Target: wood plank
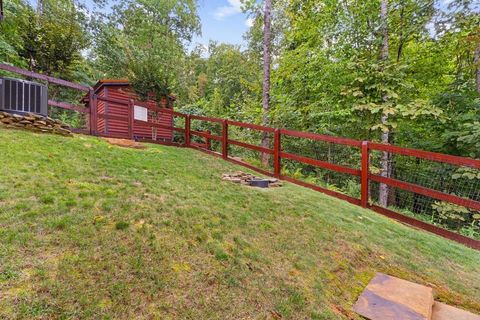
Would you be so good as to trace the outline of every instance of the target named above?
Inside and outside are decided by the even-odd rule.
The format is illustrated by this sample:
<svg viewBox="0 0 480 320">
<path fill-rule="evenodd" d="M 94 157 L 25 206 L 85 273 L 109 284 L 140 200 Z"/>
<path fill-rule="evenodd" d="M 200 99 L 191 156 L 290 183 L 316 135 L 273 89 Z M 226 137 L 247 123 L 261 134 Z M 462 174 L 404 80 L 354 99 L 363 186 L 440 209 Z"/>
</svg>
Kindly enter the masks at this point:
<svg viewBox="0 0 480 320">
<path fill-rule="evenodd" d="M 280 130 L 276 129 L 274 133 L 274 176 L 279 177 L 281 173 L 281 137 Z"/>
<path fill-rule="evenodd" d="M 193 120 L 198 120 L 210 122 L 222 123 L 223 120 L 218 118 L 209 117 L 193 115 L 190 115 L 190 119 Z"/>
<path fill-rule="evenodd" d="M 37 73 L 27 70 L 12 66 L 6 64 L 0 63 L 0 69 L 22 75 L 28 77 L 46 81 L 66 87 L 74 89 L 85 92 L 89 92 L 92 88 L 88 86 L 85 86 L 75 83 L 61 79 L 56 78 L 42 74 Z"/>
<path fill-rule="evenodd" d="M 419 194 L 439 200 L 449 202 L 457 205 L 466 207 L 471 209 L 480 211 L 480 202 L 473 200 L 442 192 L 410 183 L 391 178 L 388 178 L 377 175 L 369 174 L 369 178 L 370 180 L 386 184 L 401 189 Z"/>
<path fill-rule="evenodd" d="M 125 121 L 125 125 L 128 125 L 128 120 L 129 120 L 128 116 L 121 116 L 117 115 L 103 114 L 99 113 L 98 116 L 98 118 L 103 119 L 112 120 Z"/>
<path fill-rule="evenodd" d="M 285 152 L 280 152 L 280 157 L 283 158 L 292 160 L 300 162 L 306 164 L 338 172 L 352 175 L 357 176 L 361 176 L 361 171 L 357 169 L 354 169 L 347 167 L 330 163 L 325 161 L 318 160 Z"/>
<path fill-rule="evenodd" d="M 219 141 L 222 141 L 222 137 L 221 136 L 213 135 L 210 133 L 206 132 L 202 132 L 198 131 L 190 130 L 191 135 L 194 135 L 202 137 Z"/>
<path fill-rule="evenodd" d="M 389 152 L 406 156 L 410 156 L 439 162 L 448 163 L 459 166 L 465 166 L 480 169 L 480 160 L 476 159 L 469 158 L 450 155 L 432 152 L 415 149 L 405 148 L 396 146 L 377 143 L 370 142 L 369 145 L 370 149 Z"/>
<path fill-rule="evenodd" d="M 114 98 L 101 96 L 97 96 L 97 99 L 104 102 L 108 103 L 112 103 L 120 105 L 127 107 L 128 107 L 130 103 L 129 100 L 118 99 Z"/>
<path fill-rule="evenodd" d="M 369 169 L 369 142 L 367 141 L 363 141 L 362 143 L 362 147 L 361 170 L 361 199 L 362 207 L 366 208 L 368 206 L 369 196 L 369 183 L 368 179 Z"/>
<path fill-rule="evenodd" d="M 164 125 L 159 123 L 147 122 L 139 120 L 134 120 L 134 124 L 141 126 L 154 127 L 162 129 L 174 131 L 182 132 L 186 131 L 184 129 L 170 126 Z"/>
<path fill-rule="evenodd" d="M 223 120 L 222 125 L 222 155 L 224 159 L 227 159 L 228 157 L 228 122 L 227 120 Z"/>
<path fill-rule="evenodd" d="M 259 146 L 253 145 L 251 144 L 229 139 L 228 142 L 230 144 L 246 148 L 257 151 L 270 154 L 272 154 L 275 152 L 271 149 L 266 148 Z"/>
<path fill-rule="evenodd" d="M 296 131 L 294 130 L 280 129 L 282 135 L 286 135 L 299 138 L 304 138 L 313 140 L 320 141 L 335 143 L 360 148 L 362 143 L 362 141 L 346 138 L 323 135 L 307 132 Z"/>
<path fill-rule="evenodd" d="M 240 121 L 227 120 L 228 124 L 230 125 L 257 130 L 267 132 L 274 132 L 275 130 L 274 128 L 268 127 L 263 126 L 249 123 L 239 122 Z"/>
<path fill-rule="evenodd" d="M 368 208 L 387 217 L 417 228 L 433 233 L 440 236 L 457 242 L 474 249 L 480 250 L 480 241 L 462 235 L 439 227 L 396 212 L 386 208 L 375 205 L 369 205 Z"/>
<path fill-rule="evenodd" d="M 64 109 L 76 111 L 80 113 L 84 113 L 85 114 L 90 113 L 90 112 L 89 108 L 87 108 L 71 104 L 64 102 L 60 102 L 52 100 L 48 100 L 48 105 Z"/>
</svg>

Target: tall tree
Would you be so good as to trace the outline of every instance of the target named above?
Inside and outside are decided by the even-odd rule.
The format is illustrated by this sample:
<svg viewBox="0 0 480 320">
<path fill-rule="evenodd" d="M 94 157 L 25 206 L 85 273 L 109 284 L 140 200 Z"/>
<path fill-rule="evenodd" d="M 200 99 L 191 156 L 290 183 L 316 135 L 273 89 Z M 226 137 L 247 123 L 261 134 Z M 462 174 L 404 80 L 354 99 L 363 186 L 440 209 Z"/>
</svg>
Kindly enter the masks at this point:
<svg viewBox="0 0 480 320">
<path fill-rule="evenodd" d="M 382 39 L 382 43 L 380 56 L 381 62 L 384 66 L 388 63 L 389 55 L 389 42 L 388 19 L 388 0 L 381 0 L 380 17 Z M 382 144 L 383 143 L 389 144 L 390 140 L 390 132 L 387 126 L 388 120 L 388 113 L 382 112 L 381 118 L 381 122 L 384 127 L 388 129 L 382 130 L 381 137 Z M 388 177 L 390 172 L 390 156 L 388 152 L 383 152 L 381 159 L 381 175 L 384 177 Z M 388 203 L 388 193 L 389 189 L 388 185 L 382 183 L 379 187 L 379 201 L 380 205 L 386 207 Z M 385 103 L 387 102 L 389 96 L 385 95 L 382 98 Z"/>
<path fill-rule="evenodd" d="M 186 57 L 186 44 L 190 42 L 194 34 L 198 34 L 200 30 L 200 23 L 198 18 L 196 0 L 125 0 L 120 3 L 106 19 L 95 25 L 96 40 L 97 44 L 94 50 L 95 62 L 106 76 L 127 77 L 141 98 L 146 98 L 153 93 L 157 99 L 170 93 L 178 87 L 178 81 L 183 68 L 183 61 Z"/>
<path fill-rule="evenodd" d="M 44 11 L 44 5 L 45 5 L 43 0 L 38 0 L 37 3 L 37 11 L 38 15 L 42 15 Z"/>
<path fill-rule="evenodd" d="M 263 111 L 262 122 L 265 126 L 269 125 L 270 114 L 270 82 L 271 60 L 271 24 L 272 0 L 265 0 L 264 7 L 264 24 L 263 47 L 263 86 L 262 103 Z M 262 138 L 261 145 L 266 148 L 269 148 L 270 140 L 267 132 L 264 132 Z M 262 162 L 264 165 L 268 165 L 269 158 L 268 154 L 264 153 L 262 155 Z"/>
<path fill-rule="evenodd" d="M 476 90 L 479 95 L 480 93 L 480 39 L 476 40 L 478 41 L 475 51 L 474 56 L 475 72 L 476 84 Z"/>
<path fill-rule="evenodd" d="M 3 0 L 0 0 L 0 22 L 3 21 L 4 15 L 3 4 Z"/>
<path fill-rule="evenodd" d="M 81 7 L 72 0 L 43 0 L 43 11 L 41 15 L 26 1 L 22 0 L 10 1 L 6 9 L 10 14 L 6 20 L 0 24 L 0 58 L 3 62 L 12 63 L 22 67 L 28 66 L 30 70 L 64 78 L 74 80 L 79 67 L 84 63 L 82 52 L 88 45 L 88 36 L 85 26 L 86 19 Z"/>
</svg>

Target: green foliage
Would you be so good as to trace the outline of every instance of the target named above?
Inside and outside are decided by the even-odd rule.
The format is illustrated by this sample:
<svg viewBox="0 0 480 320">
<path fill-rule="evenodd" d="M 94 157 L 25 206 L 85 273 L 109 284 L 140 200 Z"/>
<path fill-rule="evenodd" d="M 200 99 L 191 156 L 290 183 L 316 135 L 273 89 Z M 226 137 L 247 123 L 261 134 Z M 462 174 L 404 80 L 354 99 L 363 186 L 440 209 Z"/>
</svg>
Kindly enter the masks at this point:
<svg viewBox="0 0 480 320">
<path fill-rule="evenodd" d="M 407 81 L 407 66 L 395 64 L 375 63 L 363 60 L 358 60 L 349 66 L 350 70 L 357 75 L 353 81 L 352 85 L 345 90 L 342 94 L 350 97 L 354 105 L 354 110 L 359 111 L 364 123 L 371 126 L 367 129 L 374 130 L 380 129 L 383 132 L 389 132 L 398 127 L 397 121 L 397 117 L 402 117 L 413 120 L 423 116 L 430 116 L 438 119 L 442 114 L 442 110 L 424 100 L 418 99 L 408 99 L 415 87 Z M 380 115 L 387 116 L 388 120 L 380 123 Z"/>
<path fill-rule="evenodd" d="M 0 23 L 0 62 L 4 63 L 8 63 L 22 67 L 26 67 L 27 63 L 22 58 L 19 54 L 19 49 L 23 47 L 23 43 L 21 35 L 21 27 L 26 25 L 28 22 L 28 13 L 29 9 L 27 4 L 21 0 L 14 0 L 12 1 L 4 2 L 4 8 L 5 20 Z"/>
<path fill-rule="evenodd" d="M 432 207 L 438 214 L 438 216 L 442 224 L 452 229 L 458 230 L 465 226 L 469 226 L 472 231 L 477 234 L 480 234 L 480 212 L 467 209 L 467 208 L 446 202 L 435 202 Z"/>
<path fill-rule="evenodd" d="M 15 0 L 6 2 L 5 11 L 6 18 L 0 25 L 0 62 L 10 64 L 37 72 L 85 84 L 92 84 L 91 69 L 87 64 L 83 52 L 89 45 L 90 36 L 87 31 L 87 19 L 85 9 L 82 5 L 70 0 L 44 0 L 41 12 L 34 9 L 29 2 L 21 0 Z M 77 105 L 83 94 L 60 86 L 49 85 L 49 98 L 53 100 L 69 102 Z M 50 115 L 76 127 L 84 126 L 84 118 L 77 113 L 56 108 L 50 108 Z M 9 74 L 9 76 L 20 77 L 16 74 Z"/>
<path fill-rule="evenodd" d="M 248 52 L 242 52 L 239 46 L 211 42 L 206 51 L 198 46 L 189 56 L 190 63 L 187 75 L 196 74 L 188 80 L 187 99 L 183 98 L 185 104 L 200 107 L 207 115 L 230 118 L 252 122 L 259 121 L 261 113 L 261 68 L 251 58 Z"/>
<path fill-rule="evenodd" d="M 199 33 L 200 25 L 196 10 L 196 2 L 192 0 L 175 1 L 169 0 L 152 0 L 140 1 L 133 0 L 121 2 L 106 19 L 95 24 L 96 41 L 99 45 L 94 48 L 94 53 L 97 58 L 96 65 L 106 75 L 127 77 L 136 91 L 142 99 L 146 99 L 152 94 L 157 100 L 173 91 L 179 87 L 178 83 L 185 57 L 184 50 L 184 43 L 190 41 L 193 35 Z"/>
<path fill-rule="evenodd" d="M 87 47 L 88 41 L 88 37 L 85 31 L 85 18 L 70 0 L 43 0 L 43 12 L 39 14 L 26 4 L 18 4 L 21 8 L 19 11 L 20 17 L 14 19 L 16 24 L 19 40 L 13 43 L 18 54 L 28 65 L 31 70 L 54 76 L 72 79 L 73 71 L 82 60 L 81 51 Z"/>
<path fill-rule="evenodd" d="M 480 180 L 480 171 L 470 168 L 466 167 L 462 167 L 458 169 L 456 173 L 452 175 L 452 179 L 457 180 L 457 179 L 466 178 L 469 180 L 473 180 L 476 179 Z"/>
</svg>

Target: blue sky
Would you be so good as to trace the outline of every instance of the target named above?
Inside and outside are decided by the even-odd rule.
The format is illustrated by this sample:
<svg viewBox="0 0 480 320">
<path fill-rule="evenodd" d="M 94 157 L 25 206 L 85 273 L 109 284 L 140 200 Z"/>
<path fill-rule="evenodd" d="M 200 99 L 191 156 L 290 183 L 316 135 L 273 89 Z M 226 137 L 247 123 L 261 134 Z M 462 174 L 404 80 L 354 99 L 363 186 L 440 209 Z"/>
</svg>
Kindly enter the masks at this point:
<svg viewBox="0 0 480 320">
<path fill-rule="evenodd" d="M 242 36 L 248 30 L 249 20 L 247 15 L 241 12 L 241 5 L 240 0 L 199 0 L 199 15 L 201 19 L 202 29 L 202 35 L 193 41 L 206 45 L 211 40 L 233 44 L 244 44 Z"/>
<path fill-rule="evenodd" d="M 201 20 L 202 30 L 201 36 L 195 37 L 191 47 L 198 43 L 208 45 L 210 40 L 226 43 L 244 45 L 243 35 L 248 29 L 249 20 L 247 15 L 241 11 L 241 4 L 240 0 L 198 0 L 198 12 Z M 93 0 L 85 0 L 84 2 L 91 11 L 95 6 Z M 26 0 L 36 7 L 38 0 Z M 105 10 L 108 12 L 111 4 L 107 1 Z"/>
</svg>

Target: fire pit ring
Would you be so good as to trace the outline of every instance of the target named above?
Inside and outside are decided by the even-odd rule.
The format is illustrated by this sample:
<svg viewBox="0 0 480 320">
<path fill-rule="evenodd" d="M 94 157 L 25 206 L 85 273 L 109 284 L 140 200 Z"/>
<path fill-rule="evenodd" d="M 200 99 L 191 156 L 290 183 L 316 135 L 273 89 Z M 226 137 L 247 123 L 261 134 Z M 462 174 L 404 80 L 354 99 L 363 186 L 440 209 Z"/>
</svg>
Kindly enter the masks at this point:
<svg viewBox="0 0 480 320">
<path fill-rule="evenodd" d="M 224 173 L 222 176 L 222 180 L 228 181 L 248 186 L 252 187 L 267 188 L 276 187 L 280 187 L 283 185 L 282 182 L 277 179 L 272 177 L 270 178 L 265 178 L 252 175 L 254 174 L 247 173 L 240 171 L 232 173 Z"/>
<path fill-rule="evenodd" d="M 269 187 L 269 182 L 268 180 L 260 179 L 252 179 L 248 181 L 250 186 L 254 187 L 267 188 Z"/>
</svg>

